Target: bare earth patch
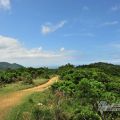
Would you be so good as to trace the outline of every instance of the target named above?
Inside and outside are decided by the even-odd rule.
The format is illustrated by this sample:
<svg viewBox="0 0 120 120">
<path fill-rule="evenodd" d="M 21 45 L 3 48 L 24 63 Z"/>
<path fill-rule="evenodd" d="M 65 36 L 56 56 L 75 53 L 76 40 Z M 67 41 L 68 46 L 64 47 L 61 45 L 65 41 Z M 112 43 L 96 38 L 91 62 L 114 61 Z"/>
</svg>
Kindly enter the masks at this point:
<svg viewBox="0 0 120 120">
<path fill-rule="evenodd" d="M 1 97 L 0 100 L 0 120 L 4 120 L 5 118 L 5 117 L 11 108 L 20 103 L 23 97 L 25 97 L 25 96 L 30 94 L 34 92 L 41 91 L 43 91 L 48 88 L 55 82 L 58 80 L 58 77 L 54 77 L 52 78 L 46 83 L 42 85 L 35 87 L 27 89 L 12 93 L 6 96 Z"/>
</svg>

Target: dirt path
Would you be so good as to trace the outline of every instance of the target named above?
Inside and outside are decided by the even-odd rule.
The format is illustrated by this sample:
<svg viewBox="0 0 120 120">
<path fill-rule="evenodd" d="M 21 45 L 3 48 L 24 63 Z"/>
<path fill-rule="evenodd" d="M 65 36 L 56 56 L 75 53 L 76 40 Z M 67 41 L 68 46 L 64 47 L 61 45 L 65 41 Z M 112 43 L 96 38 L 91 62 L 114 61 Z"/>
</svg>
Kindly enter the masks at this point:
<svg viewBox="0 0 120 120">
<path fill-rule="evenodd" d="M 56 81 L 58 80 L 58 77 L 54 77 L 52 78 L 46 83 L 42 85 L 35 87 L 27 89 L 12 93 L 8 95 L 1 98 L 0 99 L 0 120 L 4 120 L 5 116 L 6 114 L 7 116 L 8 111 L 14 106 L 20 103 L 21 99 L 27 95 L 28 95 L 34 92 L 39 91 L 43 91 L 49 87 Z"/>
</svg>

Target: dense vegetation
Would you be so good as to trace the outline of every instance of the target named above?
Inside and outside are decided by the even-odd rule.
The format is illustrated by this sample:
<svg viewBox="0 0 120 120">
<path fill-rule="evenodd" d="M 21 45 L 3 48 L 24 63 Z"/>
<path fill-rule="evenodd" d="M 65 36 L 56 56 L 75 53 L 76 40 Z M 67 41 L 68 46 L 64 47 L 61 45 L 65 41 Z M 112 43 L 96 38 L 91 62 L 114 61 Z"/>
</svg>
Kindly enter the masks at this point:
<svg viewBox="0 0 120 120">
<path fill-rule="evenodd" d="M 48 90 L 42 93 L 35 93 L 28 98 L 22 105 L 15 108 L 12 114 L 10 115 L 12 116 L 10 120 L 15 120 L 15 118 L 18 120 L 28 120 L 26 119 L 33 120 L 119 120 L 120 118 L 120 111 L 99 111 L 98 109 L 98 105 L 100 101 L 105 101 L 109 104 L 116 103 L 116 104 L 120 104 L 120 67 L 119 65 L 115 65 L 104 63 L 97 63 L 93 64 L 80 66 L 76 66 L 69 64 L 62 66 L 57 70 L 57 74 L 58 74 L 60 79 L 57 83 L 53 84 L 51 88 Z M 51 73 L 56 73 L 56 70 L 52 70 Z M 16 117 L 16 111 L 19 111 L 19 115 L 18 113 Z M 22 107 L 25 106 L 27 107 Z"/>
<path fill-rule="evenodd" d="M 1 70 L 0 73 L 0 87 L 3 87 L 7 84 L 13 83 L 21 81 L 25 84 L 33 84 L 33 79 L 35 79 L 39 77 L 40 78 L 42 78 L 49 79 L 50 75 L 53 75 L 55 71 L 55 70 L 50 69 L 46 68 L 27 68 L 21 67 L 23 68 L 16 69 L 12 70 L 14 69 Z"/>
<path fill-rule="evenodd" d="M 103 114 L 98 111 L 98 103 L 101 101 L 105 101 L 109 103 L 109 104 L 116 103 L 120 103 L 120 66 L 110 64 L 102 63 L 96 63 L 94 64 L 74 67 L 73 65 L 68 64 L 64 66 L 60 67 L 58 71 L 60 76 L 61 81 L 60 82 L 55 84 L 52 86 L 52 90 L 55 92 L 57 90 L 58 90 L 64 93 L 64 96 L 67 96 L 74 100 L 74 102 L 72 102 L 73 106 L 77 104 L 77 106 L 71 111 L 71 115 L 69 119 L 76 120 L 98 120 L 102 119 L 109 120 L 120 118 L 120 113 L 118 112 L 104 112 Z"/>
</svg>

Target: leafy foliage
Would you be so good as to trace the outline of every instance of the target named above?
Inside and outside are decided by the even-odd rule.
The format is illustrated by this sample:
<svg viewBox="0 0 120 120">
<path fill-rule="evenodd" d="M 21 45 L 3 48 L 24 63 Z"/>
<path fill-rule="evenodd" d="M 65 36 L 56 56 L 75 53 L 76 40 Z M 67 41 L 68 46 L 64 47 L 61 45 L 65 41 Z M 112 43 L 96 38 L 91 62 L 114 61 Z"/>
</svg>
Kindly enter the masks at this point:
<svg viewBox="0 0 120 120">
<path fill-rule="evenodd" d="M 54 91 L 58 90 L 63 92 L 65 96 L 72 98 L 76 101 L 72 103 L 75 105 L 78 104 L 77 109 L 78 110 L 74 109 L 72 111 L 73 116 L 71 116 L 71 120 L 99 120 L 103 119 L 103 117 L 98 110 L 98 102 L 101 101 L 105 101 L 109 103 L 109 104 L 114 103 L 116 103 L 120 101 L 120 94 L 119 96 L 120 90 L 120 79 L 119 81 L 120 75 L 120 67 L 119 65 L 115 65 L 104 63 L 97 63 L 93 64 L 80 66 L 75 67 L 75 66 L 68 64 L 59 68 L 58 71 L 61 81 L 52 85 L 52 90 Z M 109 119 L 106 120 L 110 120 L 110 115 L 111 116 L 114 119 L 119 118 L 119 113 L 115 115 L 112 114 L 112 111 L 111 114 L 106 114 L 107 118 L 109 118 Z"/>
<path fill-rule="evenodd" d="M 104 63 L 97 63 L 93 64 L 80 66 L 76 66 L 69 64 L 59 67 L 56 71 L 56 69 L 52 70 L 47 68 L 23 68 L 16 70 L 12 71 L 14 70 L 1 71 L 0 74 L 0 79 L 1 83 L 9 83 L 22 80 L 24 82 L 30 84 L 32 84 L 32 79 L 38 77 L 48 78 L 54 74 L 58 74 L 60 79 L 60 80 L 52 85 L 51 88 L 44 93 L 36 93 L 36 96 L 32 96 L 24 105 L 27 105 L 29 111 L 27 115 L 33 120 L 119 120 L 120 116 L 120 112 L 113 112 L 108 111 L 104 112 L 101 115 L 101 111 L 98 111 L 98 103 L 101 101 L 105 101 L 110 104 L 115 103 L 119 103 L 120 101 L 120 67 L 119 65 L 115 65 Z M 22 116 L 21 112 L 18 117 L 17 120 L 23 120 L 19 116 Z M 23 110 L 24 109 L 26 108 L 23 106 Z M 40 103 L 39 105 L 36 103 Z"/>
<path fill-rule="evenodd" d="M 0 71 L 0 86 L 4 86 L 6 83 L 10 83 L 8 84 L 19 81 L 23 81 L 23 83 L 28 84 L 33 84 L 33 81 L 31 80 L 38 78 L 36 77 L 42 78 L 49 79 L 50 76 L 54 74 L 55 71 L 52 70 L 47 68 L 21 68 L 13 70 L 9 69 Z"/>
</svg>

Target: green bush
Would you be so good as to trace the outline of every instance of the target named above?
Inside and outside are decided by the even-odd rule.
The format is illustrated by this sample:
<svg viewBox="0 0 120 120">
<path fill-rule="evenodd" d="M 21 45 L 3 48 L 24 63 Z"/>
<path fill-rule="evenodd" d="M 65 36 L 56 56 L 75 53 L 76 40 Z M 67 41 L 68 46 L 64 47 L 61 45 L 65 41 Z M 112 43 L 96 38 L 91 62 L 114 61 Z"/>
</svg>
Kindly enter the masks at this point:
<svg viewBox="0 0 120 120">
<path fill-rule="evenodd" d="M 82 107 L 84 106 L 81 106 L 81 107 L 77 109 L 74 113 L 74 114 L 71 119 L 72 120 L 102 120 L 100 116 L 95 112 L 91 110 L 92 109 L 87 106 Z"/>
<path fill-rule="evenodd" d="M 52 120 L 53 119 L 53 115 L 52 115 L 51 111 L 43 106 L 35 106 L 32 112 L 33 118 L 35 120 Z"/>
</svg>

